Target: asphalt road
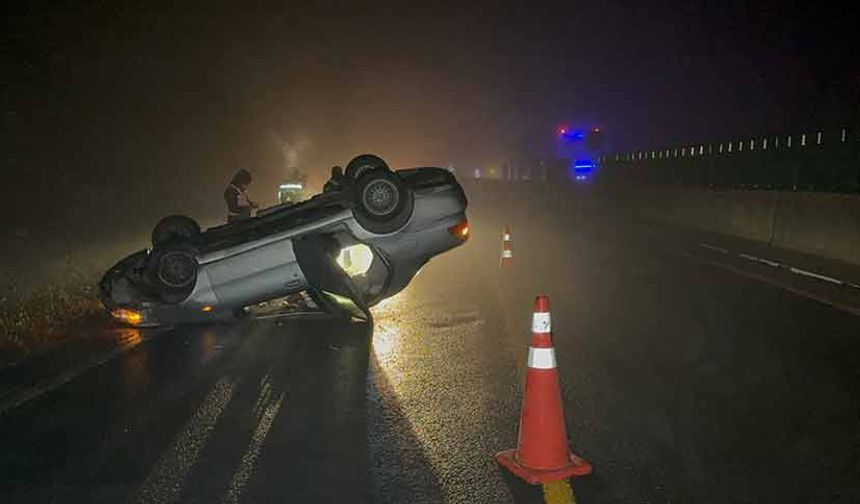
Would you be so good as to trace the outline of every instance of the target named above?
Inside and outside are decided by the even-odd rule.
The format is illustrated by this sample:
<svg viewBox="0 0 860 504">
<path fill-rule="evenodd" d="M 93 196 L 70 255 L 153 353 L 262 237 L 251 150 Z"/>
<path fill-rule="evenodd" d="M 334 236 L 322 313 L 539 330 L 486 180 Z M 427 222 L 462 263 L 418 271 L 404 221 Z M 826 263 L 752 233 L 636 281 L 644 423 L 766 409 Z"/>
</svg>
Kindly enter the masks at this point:
<svg viewBox="0 0 860 504">
<path fill-rule="evenodd" d="M 758 281 L 670 253 L 658 242 L 627 230 L 608 216 L 537 193 L 504 196 L 473 187 L 470 212 L 474 237 L 463 247 L 432 261 L 404 292 L 376 307 L 373 332 L 362 323 L 330 320 L 246 321 L 239 325 L 178 328 L 156 334 L 113 330 L 128 347 L 0 415 L 0 491 L 3 502 L 365 502 L 543 502 L 542 489 L 523 484 L 498 467 L 492 454 L 515 446 L 533 299 L 537 293 L 549 294 L 570 438 L 576 451 L 595 465 L 594 475 L 572 481 L 577 502 L 854 502 L 860 499 L 860 318 Z M 501 227 L 512 226 L 515 268 L 498 269 Z"/>
</svg>

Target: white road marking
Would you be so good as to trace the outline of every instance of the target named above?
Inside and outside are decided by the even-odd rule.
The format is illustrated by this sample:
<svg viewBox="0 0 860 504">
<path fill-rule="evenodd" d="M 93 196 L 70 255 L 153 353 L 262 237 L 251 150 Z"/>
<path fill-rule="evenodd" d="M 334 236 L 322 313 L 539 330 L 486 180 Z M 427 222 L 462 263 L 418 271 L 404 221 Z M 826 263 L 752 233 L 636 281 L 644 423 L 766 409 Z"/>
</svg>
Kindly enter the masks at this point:
<svg viewBox="0 0 860 504">
<path fill-rule="evenodd" d="M 699 243 L 698 245 L 703 248 L 704 248 L 718 252 L 725 254 L 727 254 L 730 252 L 728 250 L 724 248 L 711 245 L 704 243 Z"/>
<path fill-rule="evenodd" d="M 755 262 L 759 262 L 774 267 L 778 267 L 783 266 L 778 262 L 767 259 L 751 255 L 744 253 L 738 253 L 739 256 L 745 259 Z"/>
<path fill-rule="evenodd" d="M 740 269 L 727 264 L 697 256 L 691 253 L 676 249 L 670 247 L 668 250 L 672 252 L 692 260 L 725 270 L 743 276 L 755 279 L 764 283 L 782 288 L 797 295 L 811 299 L 856 315 L 860 317 L 860 307 L 854 306 L 829 299 L 797 288 L 789 284 L 784 283 L 775 279 Z"/>
<path fill-rule="evenodd" d="M 237 504 L 247 482 L 252 474 L 263 445 L 273 422 L 277 415 L 285 395 L 283 391 L 276 402 L 267 404 L 260 418 L 258 424 L 251 438 L 248 448 L 235 472 L 228 489 L 221 502 L 225 504 Z"/>
<path fill-rule="evenodd" d="M 235 384 L 222 377 L 213 387 L 207 395 L 194 415 L 186 424 L 171 446 L 162 456 L 130 502 L 145 504 L 166 504 L 176 502 L 181 493 L 187 476 L 194 465 L 201 450 L 204 446 L 219 417 L 226 406 L 231 400 Z"/>
<path fill-rule="evenodd" d="M 759 258 L 759 262 L 761 262 L 768 265 L 774 267 L 778 267 L 776 268 L 783 266 L 781 263 L 763 258 Z"/>
<path fill-rule="evenodd" d="M 67 383 L 86 371 L 108 362 L 143 343 L 165 333 L 167 330 L 150 330 L 145 333 L 140 331 L 140 334 L 148 336 L 124 341 L 121 345 L 106 352 L 95 356 L 87 361 L 68 370 L 55 377 L 20 391 L 12 391 L 7 393 L 10 397 L 0 400 L 0 415 L 1 415 L 43 395 Z"/>
<path fill-rule="evenodd" d="M 801 269 L 793 267 L 790 267 L 790 271 L 797 274 L 814 278 L 832 283 L 839 285 L 843 285 L 842 281 L 835 278 L 824 275 L 806 270 Z"/>
<path fill-rule="evenodd" d="M 760 262 L 775 267 L 787 267 L 793 273 L 840 285 L 845 285 L 857 287 L 853 284 L 822 274 L 782 264 L 778 262 L 744 253 L 739 251 L 737 255 L 742 258 L 756 262 Z M 704 243 L 697 243 L 700 247 L 728 254 L 729 250 Z"/>
</svg>

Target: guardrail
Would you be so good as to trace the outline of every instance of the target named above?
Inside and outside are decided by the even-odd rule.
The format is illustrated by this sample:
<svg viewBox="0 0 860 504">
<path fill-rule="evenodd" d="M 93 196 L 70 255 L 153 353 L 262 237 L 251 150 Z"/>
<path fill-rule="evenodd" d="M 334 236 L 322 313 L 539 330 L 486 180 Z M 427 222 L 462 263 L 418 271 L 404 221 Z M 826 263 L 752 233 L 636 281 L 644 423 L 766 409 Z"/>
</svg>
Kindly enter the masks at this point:
<svg viewBox="0 0 860 504">
<path fill-rule="evenodd" d="M 834 129 L 822 129 L 799 133 L 767 135 L 719 142 L 677 144 L 653 149 L 629 151 L 604 155 L 599 158 L 601 167 L 600 180 L 604 183 L 631 183 L 759 190 L 780 190 L 849 193 L 860 193 L 860 126 Z"/>
</svg>

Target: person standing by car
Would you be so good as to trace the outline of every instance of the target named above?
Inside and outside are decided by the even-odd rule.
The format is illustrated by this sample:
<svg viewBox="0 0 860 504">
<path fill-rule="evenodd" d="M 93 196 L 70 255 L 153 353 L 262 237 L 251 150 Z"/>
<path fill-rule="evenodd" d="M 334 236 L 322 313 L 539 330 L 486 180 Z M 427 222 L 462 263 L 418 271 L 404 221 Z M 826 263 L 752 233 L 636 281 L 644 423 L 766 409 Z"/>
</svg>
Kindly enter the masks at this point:
<svg viewBox="0 0 860 504">
<path fill-rule="evenodd" d="M 342 167 L 337 165 L 332 167 L 331 172 L 331 176 L 329 180 L 324 184 L 323 191 L 324 193 L 343 189 L 345 178 Z"/>
<path fill-rule="evenodd" d="M 227 222 L 231 223 L 251 217 L 253 210 L 257 209 L 258 205 L 249 198 L 246 191 L 252 180 L 251 174 L 246 169 L 239 169 L 234 175 L 230 183 L 224 193 L 224 198 L 228 209 Z"/>
</svg>

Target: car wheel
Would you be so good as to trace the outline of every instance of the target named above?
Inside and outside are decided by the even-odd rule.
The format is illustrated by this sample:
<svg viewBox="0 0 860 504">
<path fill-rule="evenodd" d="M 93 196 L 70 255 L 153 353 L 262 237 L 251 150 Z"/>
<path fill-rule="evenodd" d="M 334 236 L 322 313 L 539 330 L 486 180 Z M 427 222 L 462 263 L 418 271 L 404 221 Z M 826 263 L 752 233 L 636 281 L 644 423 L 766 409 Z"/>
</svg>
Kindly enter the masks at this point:
<svg viewBox="0 0 860 504">
<path fill-rule="evenodd" d="M 356 157 L 348 164 L 344 173 L 347 179 L 352 181 L 356 181 L 361 178 L 361 176 L 370 171 L 377 169 L 382 169 L 389 170 L 389 168 L 385 161 L 379 157 L 371 154 L 365 154 Z"/>
<path fill-rule="evenodd" d="M 413 195 L 400 176 L 386 169 L 377 169 L 365 173 L 359 178 L 355 188 L 356 207 L 354 213 L 359 224 L 371 232 L 382 234 L 394 232 L 404 226 L 411 216 L 414 205 Z"/>
<path fill-rule="evenodd" d="M 172 304 L 178 303 L 186 299 L 192 292 L 196 283 L 198 270 L 198 264 L 194 248 L 187 244 L 174 242 L 155 247 L 150 254 L 147 263 L 147 279 L 149 283 L 155 290 L 157 295 L 162 301 Z"/>
<path fill-rule="evenodd" d="M 154 247 L 173 241 L 181 241 L 190 242 L 197 238 L 201 231 L 200 226 L 192 219 L 186 216 L 180 215 L 173 215 L 161 219 L 152 231 L 152 243 Z"/>
</svg>

